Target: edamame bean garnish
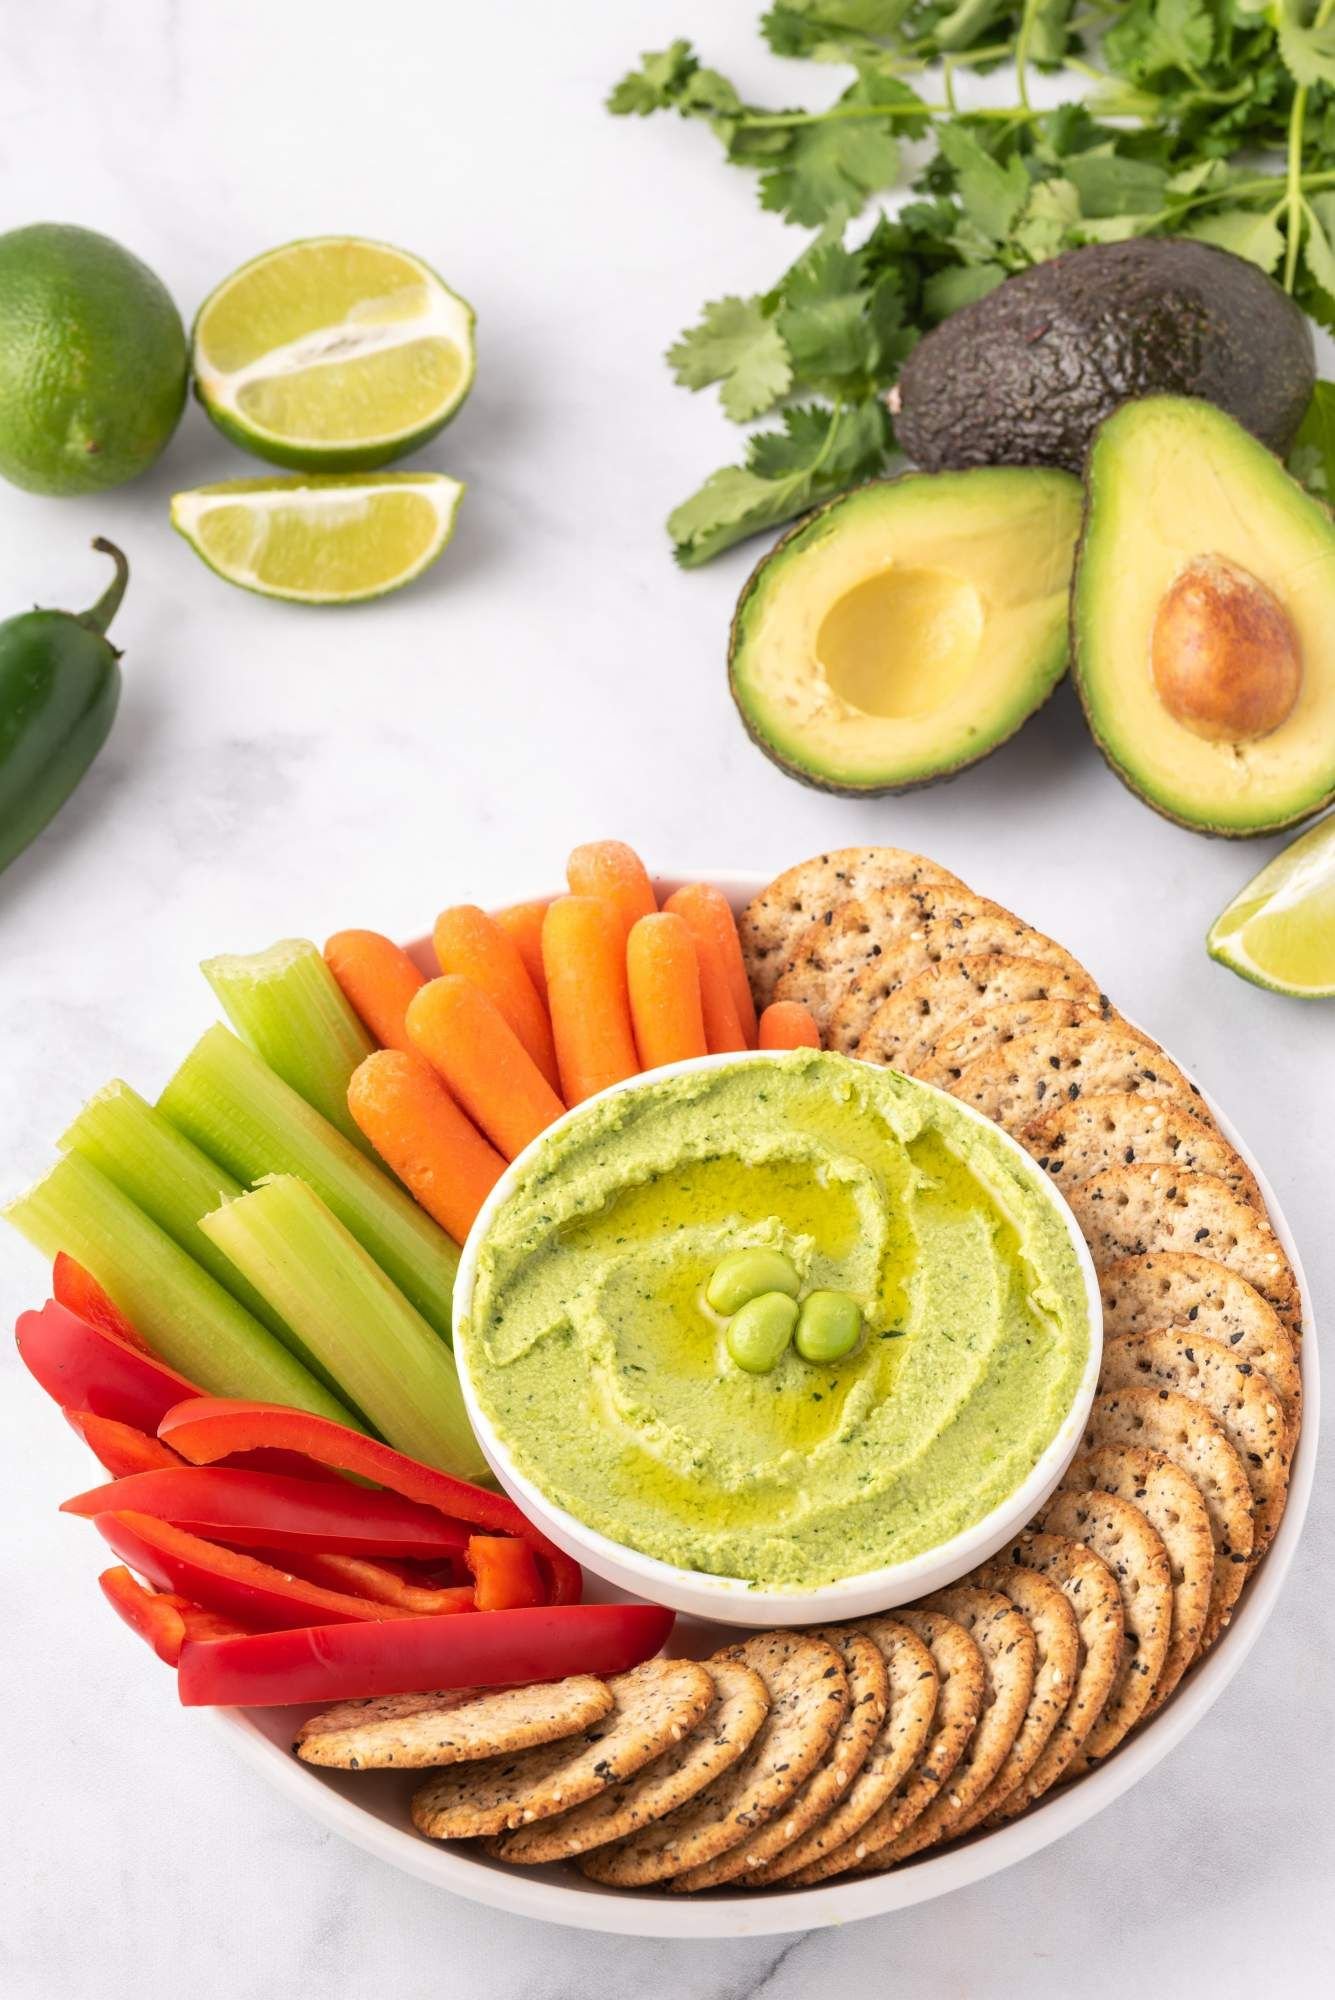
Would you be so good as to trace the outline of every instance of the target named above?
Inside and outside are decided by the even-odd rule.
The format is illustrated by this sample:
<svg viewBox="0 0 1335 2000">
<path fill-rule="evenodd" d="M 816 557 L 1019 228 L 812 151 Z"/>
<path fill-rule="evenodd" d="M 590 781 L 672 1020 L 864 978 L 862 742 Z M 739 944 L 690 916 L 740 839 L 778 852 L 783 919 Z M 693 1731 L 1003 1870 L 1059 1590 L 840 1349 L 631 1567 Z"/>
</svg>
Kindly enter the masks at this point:
<svg viewBox="0 0 1335 2000">
<path fill-rule="evenodd" d="M 789 1345 L 798 1316 L 797 1302 L 785 1292 L 771 1291 L 749 1299 L 730 1319 L 725 1336 L 727 1346 L 734 1363 L 747 1372 L 757 1374 L 768 1373 L 775 1367 Z"/>
<path fill-rule="evenodd" d="M 781 1252 L 764 1247 L 739 1250 L 724 1257 L 713 1272 L 706 1287 L 705 1298 L 712 1310 L 724 1316 L 734 1314 L 751 1301 L 767 1293 L 779 1293 L 795 1299 L 800 1291 L 800 1278 L 790 1259 Z"/>
<path fill-rule="evenodd" d="M 857 1344 L 862 1332 L 862 1314 L 857 1301 L 850 1294 L 836 1290 L 817 1290 L 810 1293 L 801 1303 L 794 1339 L 798 1353 L 810 1363 L 826 1363 L 843 1359 Z"/>
</svg>

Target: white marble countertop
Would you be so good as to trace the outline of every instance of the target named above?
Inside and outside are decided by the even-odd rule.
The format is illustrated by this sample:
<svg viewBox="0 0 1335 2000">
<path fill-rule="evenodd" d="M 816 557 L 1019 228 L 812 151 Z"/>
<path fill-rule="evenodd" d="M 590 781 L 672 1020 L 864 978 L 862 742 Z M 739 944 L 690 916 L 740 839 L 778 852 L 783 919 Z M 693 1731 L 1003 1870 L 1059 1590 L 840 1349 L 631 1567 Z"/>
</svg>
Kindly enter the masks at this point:
<svg viewBox="0 0 1335 2000">
<path fill-rule="evenodd" d="M 758 0 L 582 0 L 571 6 L 235 1 L 223 10 L 189 0 L 54 0 L 0 13 L 0 229 L 45 217 L 104 228 L 154 265 L 189 315 L 220 276 L 265 246 L 334 229 L 385 236 L 419 251 L 478 306 L 481 366 L 472 400 L 422 459 L 470 482 L 456 541 L 433 576 L 385 605 L 343 615 L 288 609 L 227 589 L 167 529 L 166 498 L 176 487 L 257 472 L 191 409 L 164 463 L 137 486 L 99 501 L 45 502 L 0 486 L 0 612 L 38 600 L 81 608 L 103 587 L 93 532 L 124 543 L 135 575 L 115 637 L 125 649 L 125 703 L 110 745 L 61 819 L 0 882 L 0 1043 L 5 1053 L 4 1193 L 36 1174 L 81 1099 L 113 1073 L 152 1091 L 212 1013 L 198 958 L 358 923 L 409 934 L 449 899 L 509 899 L 551 886 L 573 841 L 616 832 L 662 869 L 776 868 L 825 845 L 881 839 L 922 847 L 1069 943 L 1226 1104 L 1275 1181 L 1327 1317 L 1335 1306 L 1330 1194 L 1335 1016 L 1251 989 L 1205 958 L 1204 929 L 1271 847 L 1210 843 L 1156 819 L 1101 766 L 1067 692 L 995 759 L 947 787 L 874 803 L 838 802 L 789 783 L 748 744 L 730 709 L 721 657 L 727 616 L 754 549 L 687 576 L 670 564 L 661 518 L 734 444 L 716 405 L 673 388 L 660 353 L 706 297 L 766 284 L 798 245 L 700 129 L 609 120 L 600 97 L 637 51 L 690 31 L 720 65 L 781 103 L 801 90 L 754 36 Z M 1333 1944 L 1335 1516 L 1324 1479 L 1294 1576 L 1246 1668 L 1188 1742 L 1099 1820 L 1005 1876 L 905 1915 L 796 1940 L 675 1946 L 575 1935 L 472 1908 L 368 1861 L 269 1794 L 109 1616 L 95 1590 L 100 1544 L 55 1504 L 88 1482 L 88 1459 L 6 1350 L 0 1412 L 7 1651 L 14 1664 L 5 1765 L 11 1856 L 0 1886 L 0 1987 L 11 2000 L 334 2000 L 674 1994 L 684 2000 L 780 1999 L 841 1990 L 940 1996 L 1314 1993 Z M 39 1261 L 8 1232 L 0 1242 L 4 1317 L 43 1293 Z"/>
</svg>

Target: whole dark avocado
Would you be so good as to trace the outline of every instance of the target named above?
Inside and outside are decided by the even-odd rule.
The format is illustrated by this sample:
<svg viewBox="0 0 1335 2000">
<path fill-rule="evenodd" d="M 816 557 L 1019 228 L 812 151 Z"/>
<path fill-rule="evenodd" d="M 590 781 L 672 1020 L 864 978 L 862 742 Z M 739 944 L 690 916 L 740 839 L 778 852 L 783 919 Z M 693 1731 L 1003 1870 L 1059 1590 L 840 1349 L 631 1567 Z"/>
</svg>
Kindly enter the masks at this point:
<svg viewBox="0 0 1335 2000">
<path fill-rule="evenodd" d="M 996 464 L 1053 466 L 1080 473 L 1095 427 L 1122 404 L 1146 394 L 1173 394 L 1203 399 L 1226 411 L 1276 453 L 1288 451 L 1316 381 L 1311 325 L 1294 302 L 1255 265 L 1214 245 L 1182 238 L 1147 238 L 1077 249 L 1021 272 L 942 322 L 911 353 L 891 398 L 898 441 L 916 466 L 929 470 Z"/>
</svg>

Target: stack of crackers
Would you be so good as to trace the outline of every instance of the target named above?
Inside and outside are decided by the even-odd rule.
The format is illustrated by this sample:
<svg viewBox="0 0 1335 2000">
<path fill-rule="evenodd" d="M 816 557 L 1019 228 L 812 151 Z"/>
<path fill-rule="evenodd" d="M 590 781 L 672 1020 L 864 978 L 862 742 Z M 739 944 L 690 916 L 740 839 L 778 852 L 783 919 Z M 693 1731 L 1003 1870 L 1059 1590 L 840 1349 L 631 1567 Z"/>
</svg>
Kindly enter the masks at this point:
<svg viewBox="0 0 1335 2000">
<path fill-rule="evenodd" d="M 297 1754 L 324 1767 L 429 1769 L 412 1802 L 413 1822 L 429 1837 L 481 1840 L 488 1855 L 518 1866 L 568 1861 L 597 1883 L 684 1893 L 726 1887 L 798 1889 L 844 1875 L 877 1873 L 963 1835 L 1006 1822 L 1106 1758 L 1159 1708 L 1220 1633 L 1280 1522 L 1301 1414 L 1299 1289 L 1248 1167 L 1219 1131 L 1199 1092 L 1153 1041 L 1121 1018 L 1089 974 L 1064 948 L 922 857 L 881 847 L 824 854 L 782 875 L 745 911 L 740 930 L 757 1003 L 796 998 L 812 1010 L 826 1046 L 924 1078 L 984 1112 L 1017 1138 L 1061 1187 L 1087 1239 L 1103 1290 L 1104 1369 L 1081 1450 L 1033 1523 L 979 1571 L 918 1605 L 839 1625 L 750 1636 L 702 1661 L 656 1659 L 606 1682 L 590 1677 L 494 1693 L 467 1690 L 344 1704 L 302 1726 Z"/>
</svg>

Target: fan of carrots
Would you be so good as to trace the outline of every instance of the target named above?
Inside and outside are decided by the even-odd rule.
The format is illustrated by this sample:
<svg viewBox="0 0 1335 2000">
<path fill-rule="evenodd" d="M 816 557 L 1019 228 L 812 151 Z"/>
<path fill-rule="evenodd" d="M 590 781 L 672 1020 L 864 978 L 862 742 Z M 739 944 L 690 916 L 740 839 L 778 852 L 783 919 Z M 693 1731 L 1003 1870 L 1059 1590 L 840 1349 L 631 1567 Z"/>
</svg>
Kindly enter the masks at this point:
<svg viewBox="0 0 1335 2000">
<path fill-rule="evenodd" d="M 349 1110 L 360 1130 L 422 1206 L 459 1242 L 507 1163 L 561 1114 L 604 1088 L 642 1072 L 709 1053 L 820 1046 L 810 1012 L 794 1002 L 775 1002 L 757 1020 L 732 910 L 720 889 L 703 883 L 683 886 L 661 908 L 644 864 L 630 847 L 610 839 L 577 847 L 568 859 L 568 895 L 514 905 L 491 914 L 469 904 L 443 910 L 433 931 L 440 976 L 428 981 L 401 947 L 377 932 L 347 929 L 328 939 L 325 959 L 347 999 L 380 1047 L 357 1068 L 348 1090 Z"/>
</svg>

